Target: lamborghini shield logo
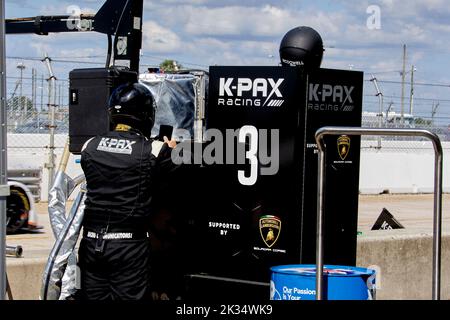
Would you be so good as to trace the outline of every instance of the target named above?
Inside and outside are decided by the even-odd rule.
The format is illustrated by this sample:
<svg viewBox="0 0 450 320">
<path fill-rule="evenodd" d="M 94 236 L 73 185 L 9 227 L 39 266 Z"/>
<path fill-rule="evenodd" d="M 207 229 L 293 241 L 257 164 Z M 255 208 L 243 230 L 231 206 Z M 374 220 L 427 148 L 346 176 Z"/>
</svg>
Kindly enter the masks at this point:
<svg viewBox="0 0 450 320">
<path fill-rule="evenodd" d="M 260 218 L 259 223 L 259 228 L 262 239 L 265 244 L 270 248 L 275 244 L 278 239 L 281 229 L 281 221 L 278 217 L 270 215 L 265 215 Z"/>
<path fill-rule="evenodd" d="M 350 146 L 350 139 L 348 136 L 344 135 L 341 135 L 337 140 L 338 153 L 341 159 L 344 160 L 345 160 L 349 152 Z"/>
</svg>

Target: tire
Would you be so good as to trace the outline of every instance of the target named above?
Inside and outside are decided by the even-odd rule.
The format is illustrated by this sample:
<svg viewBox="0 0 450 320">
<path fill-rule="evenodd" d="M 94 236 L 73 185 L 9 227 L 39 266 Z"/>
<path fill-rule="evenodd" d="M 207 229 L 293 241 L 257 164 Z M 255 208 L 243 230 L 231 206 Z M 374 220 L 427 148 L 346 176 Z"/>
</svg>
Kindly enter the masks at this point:
<svg viewBox="0 0 450 320">
<path fill-rule="evenodd" d="M 30 202 L 27 196 L 25 191 L 19 187 L 15 186 L 10 186 L 10 194 L 7 198 L 7 234 L 13 234 L 18 232 L 22 228 L 27 226 L 28 222 L 30 207 Z"/>
</svg>

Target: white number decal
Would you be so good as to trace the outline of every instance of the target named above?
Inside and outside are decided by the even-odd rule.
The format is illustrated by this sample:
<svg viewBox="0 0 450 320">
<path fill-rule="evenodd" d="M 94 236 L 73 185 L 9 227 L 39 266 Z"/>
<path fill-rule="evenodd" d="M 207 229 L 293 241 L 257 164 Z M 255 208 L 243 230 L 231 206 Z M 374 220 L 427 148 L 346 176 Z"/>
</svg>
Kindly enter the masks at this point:
<svg viewBox="0 0 450 320">
<path fill-rule="evenodd" d="M 245 143 L 247 135 L 249 138 L 249 151 L 246 152 L 246 157 L 250 162 L 250 176 L 248 177 L 245 176 L 245 171 L 241 170 L 238 171 L 238 179 L 241 184 L 244 185 L 250 186 L 255 184 L 257 180 L 258 170 L 258 160 L 257 156 L 258 148 L 258 133 L 257 129 L 253 126 L 243 126 L 239 131 L 239 143 Z"/>
</svg>

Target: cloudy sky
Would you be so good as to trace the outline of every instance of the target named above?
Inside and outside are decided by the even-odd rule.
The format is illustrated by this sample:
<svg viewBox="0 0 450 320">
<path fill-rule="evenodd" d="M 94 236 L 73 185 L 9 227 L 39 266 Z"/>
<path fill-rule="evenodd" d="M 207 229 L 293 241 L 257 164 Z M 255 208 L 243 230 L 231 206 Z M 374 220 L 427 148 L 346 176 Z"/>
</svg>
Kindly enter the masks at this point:
<svg viewBox="0 0 450 320">
<path fill-rule="evenodd" d="M 382 81 L 381 86 L 386 102 L 394 101 L 394 108 L 399 111 L 399 104 L 402 61 L 402 45 L 407 44 L 406 68 L 410 71 L 411 65 L 416 66 L 415 79 L 415 110 L 429 116 L 433 101 L 440 101 L 440 115 L 450 117 L 450 7 L 447 0 L 413 0 L 409 1 L 393 0 L 321 0 L 317 1 L 291 0 L 268 1 L 260 0 L 162 0 L 156 1 L 144 0 L 144 31 L 142 64 L 146 66 L 156 65 L 166 58 L 175 59 L 185 67 L 206 69 L 211 65 L 277 65 L 279 61 L 278 47 L 283 35 L 292 28 L 304 25 L 312 27 L 320 33 L 324 41 L 325 49 L 322 67 L 331 68 L 360 70 L 365 72 L 365 79 L 369 80 L 372 74 Z M 62 59 L 103 63 L 106 50 L 106 36 L 94 33 L 80 34 L 59 34 L 46 37 L 30 35 L 7 36 L 7 56 L 12 57 L 41 57 L 47 51 L 50 56 Z M 6 18 L 69 13 L 66 8 L 75 4 L 81 7 L 82 11 L 94 13 L 102 6 L 104 0 L 53 1 L 6 0 Z M 377 104 L 373 86 L 368 80 L 365 84 L 365 109 L 374 109 Z M 68 71 L 81 65 L 58 63 L 54 70 L 60 78 L 67 78 Z M 373 20 L 373 6 L 379 9 L 380 20 Z M 406 102 L 409 106 L 409 82 L 406 87 Z M 13 67 L 7 74 L 18 73 Z M 13 64 L 18 60 L 8 59 Z"/>
</svg>

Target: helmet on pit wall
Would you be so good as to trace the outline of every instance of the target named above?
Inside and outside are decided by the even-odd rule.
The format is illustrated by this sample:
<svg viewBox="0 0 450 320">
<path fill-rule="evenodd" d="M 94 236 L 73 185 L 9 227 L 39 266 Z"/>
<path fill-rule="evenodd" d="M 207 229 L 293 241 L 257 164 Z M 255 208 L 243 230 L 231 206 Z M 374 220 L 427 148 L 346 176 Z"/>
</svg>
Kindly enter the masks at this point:
<svg viewBox="0 0 450 320">
<path fill-rule="evenodd" d="M 281 63 L 287 66 L 297 66 L 304 65 L 306 69 L 310 70 L 315 69 L 320 67 L 324 51 L 322 39 L 318 32 L 312 28 L 305 26 L 301 26 L 293 29 L 286 33 L 281 42 L 279 50 Z"/>
</svg>

